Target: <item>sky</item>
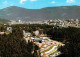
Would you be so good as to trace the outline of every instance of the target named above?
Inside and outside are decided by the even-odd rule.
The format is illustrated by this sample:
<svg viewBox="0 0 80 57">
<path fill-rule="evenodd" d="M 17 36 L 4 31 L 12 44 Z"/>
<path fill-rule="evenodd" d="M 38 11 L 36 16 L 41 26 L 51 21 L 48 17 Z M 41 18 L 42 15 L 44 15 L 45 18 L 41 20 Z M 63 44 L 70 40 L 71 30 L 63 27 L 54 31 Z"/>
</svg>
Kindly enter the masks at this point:
<svg viewBox="0 0 80 57">
<path fill-rule="evenodd" d="M 25 8 L 30 9 L 39 9 L 47 7 L 51 7 L 62 6 L 69 6 L 76 5 L 80 6 L 80 0 L 0 0 L 0 9 L 1 9 L 12 6 L 16 6 Z"/>
</svg>

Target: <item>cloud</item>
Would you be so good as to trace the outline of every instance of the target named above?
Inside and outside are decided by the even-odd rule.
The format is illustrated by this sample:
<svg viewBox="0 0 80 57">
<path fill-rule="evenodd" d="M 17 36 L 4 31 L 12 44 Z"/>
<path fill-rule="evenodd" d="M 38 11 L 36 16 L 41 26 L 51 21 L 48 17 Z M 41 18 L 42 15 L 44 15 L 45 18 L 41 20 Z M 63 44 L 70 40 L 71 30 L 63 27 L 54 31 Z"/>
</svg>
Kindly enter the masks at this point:
<svg viewBox="0 0 80 57">
<path fill-rule="evenodd" d="M 20 0 L 20 3 L 23 4 L 23 2 L 28 1 L 26 0 Z"/>
<path fill-rule="evenodd" d="M 4 1 L 3 4 L 3 6 L 13 6 L 15 4 L 9 1 Z"/>
<path fill-rule="evenodd" d="M 38 1 L 36 0 L 29 0 L 32 1 Z"/>
<path fill-rule="evenodd" d="M 8 1 L 4 1 L 3 4 L 8 4 Z"/>
<path fill-rule="evenodd" d="M 57 3 L 54 1 L 50 2 L 53 3 Z"/>
<path fill-rule="evenodd" d="M 73 0 L 68 0 L 65 2 L 70 3 L 76 2 Z"/>
</svg>

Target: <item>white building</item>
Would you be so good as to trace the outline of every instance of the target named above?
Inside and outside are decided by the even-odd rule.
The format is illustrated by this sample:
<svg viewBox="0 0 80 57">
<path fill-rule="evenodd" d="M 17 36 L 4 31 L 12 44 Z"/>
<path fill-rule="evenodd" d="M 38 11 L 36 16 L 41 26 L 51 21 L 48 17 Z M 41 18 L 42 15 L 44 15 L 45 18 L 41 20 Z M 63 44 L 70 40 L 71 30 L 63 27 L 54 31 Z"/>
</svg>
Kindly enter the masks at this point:
<svg viewBox="0 0 80 57">
<path fill-rule="evenodd" d="M 37 30 L 33 33 L 37 36 L 39 36 L 39 31 Z"/>
<path fill-rule="evenodd" d="M 25 32 L 25 30 L 23 30 L 23 33 L 24 37 L 28 37 L 32 35 L 31 34 L 30 32 Z"/>
<path fill-rule="evenodd" d="M 78 26 L 79 22 L 78 18 L 77 20 L 76 18 L 76 26 Z"/>
</svg>

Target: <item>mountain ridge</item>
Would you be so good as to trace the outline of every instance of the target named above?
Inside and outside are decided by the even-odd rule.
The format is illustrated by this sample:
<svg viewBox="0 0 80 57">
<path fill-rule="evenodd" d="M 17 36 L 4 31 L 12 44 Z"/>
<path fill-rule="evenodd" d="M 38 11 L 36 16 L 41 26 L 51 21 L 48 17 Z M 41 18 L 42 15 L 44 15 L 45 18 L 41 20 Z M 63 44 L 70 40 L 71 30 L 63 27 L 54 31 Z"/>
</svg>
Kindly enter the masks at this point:
<svg viewBox="0 0 80 57">
<path fill-rule="evenodd" d="M 10 20 L 20 20 L 18 19 L 25 21 L 32 21 L 41 20 L 45 20 L 58 19 L 80 19 L 80 6 L 66 6 L 54 7 L 50 7 L 39 9 L 27 9 L 15 6 L 10 6 L 12 7 L 8 7 L 0 10 L 0 18 L 2 18 Z"/>
</svg>

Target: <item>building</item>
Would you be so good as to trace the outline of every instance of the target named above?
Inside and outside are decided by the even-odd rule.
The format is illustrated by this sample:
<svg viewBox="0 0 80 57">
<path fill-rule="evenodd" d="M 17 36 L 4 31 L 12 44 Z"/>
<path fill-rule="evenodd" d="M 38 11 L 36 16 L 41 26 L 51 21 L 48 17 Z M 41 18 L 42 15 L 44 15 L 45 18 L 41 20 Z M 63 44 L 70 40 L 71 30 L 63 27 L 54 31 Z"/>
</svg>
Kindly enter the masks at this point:
<svg viewBox="0 0 80 57">
<path fill-rule="evenodd" d="M 39 30 L 37 30 L 33 33 L 37 36 L 39 36 Z"/>
<path fill-rule="evenodd" d="M 24 38 L 32 36 L 31 35 L 31 33 L 29 32 L 25 32 L 25 30 L 23 30 L 23 32 Z"/>
<path fill-rule="evenodd" d="M 78 26 L 79 22 L 78 18 L 77 20 L 76 18 L 76 26 Z"/>
</svg>

